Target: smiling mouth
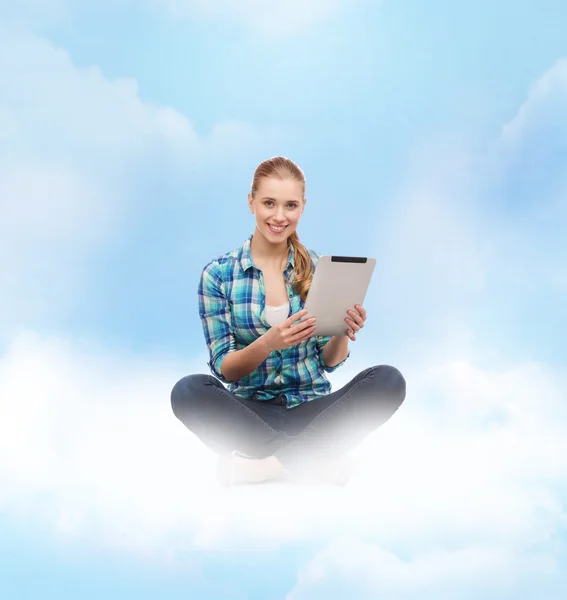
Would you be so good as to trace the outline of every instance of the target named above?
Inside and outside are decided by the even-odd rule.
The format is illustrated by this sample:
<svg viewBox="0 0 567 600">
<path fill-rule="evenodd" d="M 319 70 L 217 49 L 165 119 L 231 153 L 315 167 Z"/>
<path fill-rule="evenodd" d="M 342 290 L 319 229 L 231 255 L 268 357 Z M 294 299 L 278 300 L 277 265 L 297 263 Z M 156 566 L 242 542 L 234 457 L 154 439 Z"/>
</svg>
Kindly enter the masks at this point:
<svg viewBox="0 0 567 600">
<path fill-rule="evenodd" d="M 285 229 L 287 226 L 276 227 L 269 224 L 267 224 L 269 229 L 273 232 L 276 233 L 282 233 Z"/>
</svg>

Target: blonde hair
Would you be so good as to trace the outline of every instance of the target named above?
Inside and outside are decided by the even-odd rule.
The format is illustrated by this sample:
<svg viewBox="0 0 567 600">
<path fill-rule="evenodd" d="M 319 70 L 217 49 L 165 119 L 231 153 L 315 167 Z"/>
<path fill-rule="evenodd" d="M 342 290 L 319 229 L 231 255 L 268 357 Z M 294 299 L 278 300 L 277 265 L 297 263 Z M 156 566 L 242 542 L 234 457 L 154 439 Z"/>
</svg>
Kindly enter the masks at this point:
<svg viewBox="0 0 567 600">
<path fill-rule="evenodd" d="M 303 192 L 303 196 L 305 196 L 305 177 L 303 172 L 299 166 L 293 161 L 284 157 L 278 156 L 266 160 L 259 165 L 256 170 L 253 177 L 251 189 L 251 195 L 254 197 L 259 185 L 260 179 L 265 178 L 274 177 L 282 180 L 287 179 L 292 179 L 298 181 L 302 184 Z M 313 265 L 309 251 L 300 241 L 296 230 L 288 237 L 288 245 L 293 246 L 294 250 L 295 265 L 292 275 L 293 287 L 304 302 L 311 283 L 313 272 Z"/>
</svg>

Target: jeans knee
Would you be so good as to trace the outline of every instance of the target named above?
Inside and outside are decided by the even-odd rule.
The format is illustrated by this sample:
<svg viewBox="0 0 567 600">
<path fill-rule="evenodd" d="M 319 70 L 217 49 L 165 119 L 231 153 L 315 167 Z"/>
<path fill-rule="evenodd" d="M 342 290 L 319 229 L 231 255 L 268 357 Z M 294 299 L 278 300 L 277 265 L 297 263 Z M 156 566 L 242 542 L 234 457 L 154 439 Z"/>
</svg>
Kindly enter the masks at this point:
<svg viewBox="0 0 567 600">
<path fill-rule="evenodd" d="M 377 377 L 380 383 L 380 387 L 387 390 L 399 399 L 400 404 L 405 399 L 406 391 L 406 381 L 400 370 L 393 366 L 389 365 L 378 365 L 370 369 L 373 376 Z"/>
<path fill-rule="evenodd" d="M 170 396 L 171 407 L 175 415 L 179 418 L 180 412 L 186 411 L 191 401 L 195 396 L 199 388 L 201 388 L 209 382 L 209 376 L 204 374 L 192 374 L 183 377 L 172 388 Z"/>
</svg>

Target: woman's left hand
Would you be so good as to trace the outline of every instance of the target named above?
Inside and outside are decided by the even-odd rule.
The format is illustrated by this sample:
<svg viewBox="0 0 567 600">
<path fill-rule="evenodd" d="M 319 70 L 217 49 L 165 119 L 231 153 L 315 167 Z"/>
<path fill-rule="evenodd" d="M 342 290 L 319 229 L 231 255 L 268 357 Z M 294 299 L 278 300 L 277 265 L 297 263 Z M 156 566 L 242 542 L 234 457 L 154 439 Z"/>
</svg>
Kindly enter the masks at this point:
<svg viewBox="0 0 567 600">
<path fill-rule="evenodd" d="M 345 320 L 350 327 L 347 331 L 347 334 L 350 340 L 355 341 L 356 339 L 356 335 L 364 326 L 366 319 L 366 310 L 360 305 L 355 305 L 355 310 L 348 310 L 347 313 L 350 316 L 345 318 Z"/>
</svg>

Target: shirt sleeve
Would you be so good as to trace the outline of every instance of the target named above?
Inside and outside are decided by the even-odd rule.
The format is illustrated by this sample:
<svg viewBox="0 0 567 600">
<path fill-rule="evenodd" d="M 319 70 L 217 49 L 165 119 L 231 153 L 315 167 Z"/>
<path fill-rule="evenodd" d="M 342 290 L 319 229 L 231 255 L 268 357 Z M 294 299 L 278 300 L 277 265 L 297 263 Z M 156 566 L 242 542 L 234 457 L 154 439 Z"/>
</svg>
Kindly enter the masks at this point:
<svg viewBox="0 0 567 600">
<path fill-rule="evenodd" d="M 331 336 L 318 336 L 317 339 L 316 345 L 318 356 L 319 361 L 322 367 L 325 371 L 330 373 L 334 371 L 344 364 L 350 355 L 350 348 L 346 357 L 339 363 L 332 367 L 326 365 L 323 359 L 323 350 L 326 344 L 332 339 Z"/>
<path fill-rule="evenodd" d="M 227 353 L 236 349 L 234 337 L 231 330 L 230 321 L 230 305 L 223 290 L 222 280 L 213 262 L 204 268 L 201 277 L 198 290 L 199 314 L 202 322 L 203 330 L 209 354 L 209 360 L 208 364 L 212 374 L 222 381 L 228 383 L 222 374 L 221 363 Z"/>
</svg>

